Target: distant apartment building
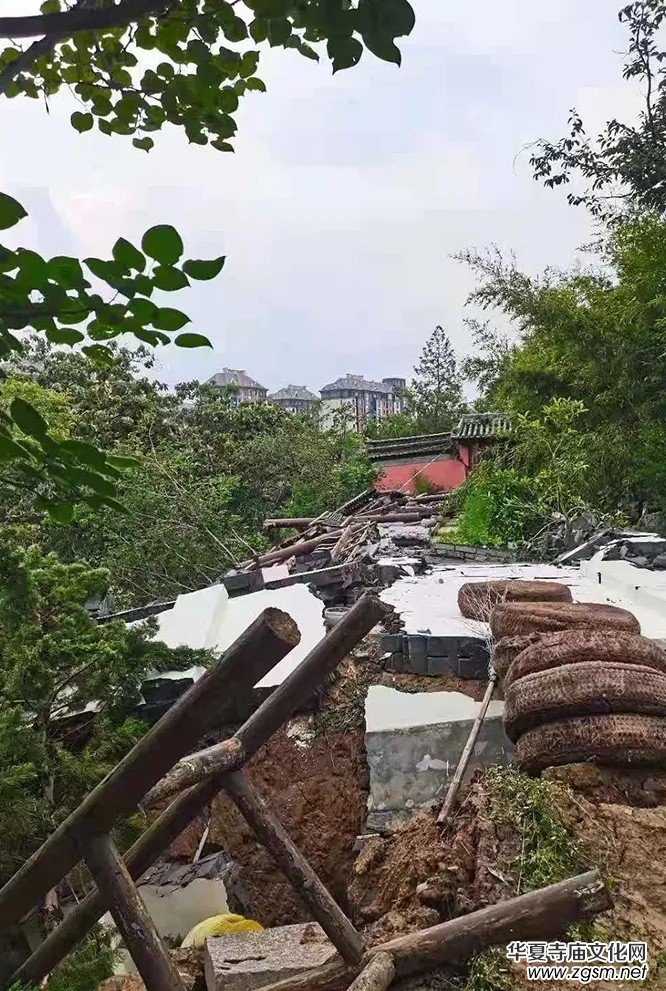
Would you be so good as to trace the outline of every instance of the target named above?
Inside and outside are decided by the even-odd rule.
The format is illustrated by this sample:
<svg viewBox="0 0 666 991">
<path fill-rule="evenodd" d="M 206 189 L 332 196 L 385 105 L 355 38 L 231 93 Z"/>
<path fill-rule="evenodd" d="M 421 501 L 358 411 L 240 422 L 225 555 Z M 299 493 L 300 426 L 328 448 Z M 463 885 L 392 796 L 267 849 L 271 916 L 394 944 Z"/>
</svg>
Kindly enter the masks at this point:
<svg viewBox="0 0 666 991">
<path fill-rule="evenodd" d="M 289 385 L 273 393 L 268 395 L 267 400 L 271 403 L 275 404 L 292 413 L 300 413 L 304 412 L 314 404 L 319 402 L 318 397 L 311 392 L 304 386 Z"/>
<path fill-rule="evenodd" d="M 378 382 L 367 380 L 358 375 L 349 374 L 321 388 L 324 422 L 331 422 L 336 415 L 347 418 L 350 426 L 362 433 L 367 423 L 372 420 L 379 421 L 388 416 L 402 411 L 403 403 L 399 390 L 404 389 L 407 382 L 402 378 L 388 378 Z"/>
<path fill-rule="evenodd" d="M 215 373 L 206 383 L 214 388 L 222 390 L 228 390 L 233 404 L 238 405 L 244 403 L 262 403 L 266 402 L 268 390 L 253 379 L 243 370 L 225 368 L 220 372 Z"/>
</svg>

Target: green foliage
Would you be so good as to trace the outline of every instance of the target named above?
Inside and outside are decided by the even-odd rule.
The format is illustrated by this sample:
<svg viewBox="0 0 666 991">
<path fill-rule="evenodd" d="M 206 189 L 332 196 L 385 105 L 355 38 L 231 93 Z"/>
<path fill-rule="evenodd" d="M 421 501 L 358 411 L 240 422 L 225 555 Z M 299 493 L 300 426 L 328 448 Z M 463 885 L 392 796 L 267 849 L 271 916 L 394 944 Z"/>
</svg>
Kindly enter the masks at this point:
<svg viewBox="0 0 666 991">
<path fill-rule="evenodd" d="M 533 534 L 543 522 L 543 508 L 535 481 L 512 468 L 497 467 L 491 460 L 481 463 L 472 473 L 457 495 L 462 508 L 454 532 L 447 534 L 447 542 L 466 544 L 472 546 L 500 546 L 523 541 Z"/>
<path fill-rule="evenodd" d="M 152 666 L 191 666 L 194 652 L 170 652 L 162 645 L 152 644 L 150 630 L 129 629 L 122 621 L 96 625 L 83 605 L 89 596 L 106 588 L 106 571 L 79 563 L 65 564 L 34 546 L 23 549 L 4 536 L 0 544 L 0 879 L 6 880 L 90 790 L 139 739 L 145 727 L 129 716 L 139 697 L 140 683 Z M 68 726 L 73 722 L 86 742 L 73 753 L 68 748 Z M 210 660 L 207 652 L 198 652 L 199 662 Z"/>
<path fill-rule="evenodd" d="M 495 308 L 513 321 L 519 336 L 485 399 L 493 407 L 534 419 L 555 399 L 578 402 L 578 413 L 555 459 L 562 468 L 570 458 L 576 469 L 570 473 L 571 491 L 564 497 L 614 512 L 620 505 L 636 520 L 644 506 L 663 509 L 666 489 L 666 395 L 663 389 L 666 373 L 666 222 L 650 214 L 613 227 L 599 250 L 610 274 L 594 269 L 564 273 L 545 272 L 540 278 L 528 277 L 496 254 L 467 253 L 464 257 L 480 278 L 471 300 L 485 309 Z M 531 460 L 530 470 L 537 468 L 537 460 Z"/>
<path fill-rule="evenodd" d="M 167 123 L 182 128 L 190 144 L 211 145 L 219 151 L 233 151 L 231 140 L 236 132 L 235 114 L 241 97 L 248 91 L 263 91 L 266 87 L 256 75 L 260 53 L 251 44 L 294 49 L 310 59 L 319 59 L 316 48 L 325 43 L 334 72 L 356 65 L 366 49 L 382 60 L 400 64 L 400 54 L 394 39 L 411 34 L 415 17 L 408 0 L 244 0 L 240 3 L 180 0 L 165 7 L 146 0 L 125 13 L 122 8 L 57 10 L 36 18 L 2 18 L 3 35 L 11 39 L 23 37 L 22 24 L 29 20 L 28 35 L 46 35 L 50 44 L 18 68 L 13 65 L 21 52 L 13 44 L 0 54 L 0 82 L 7 95 L 48 100 L 64 86 L 71 87 L 86 110 L 73 113 L 71 123 L 78 132 L 89 132 L 95 125 L 103 134 L 131 136 L 136 148 L 149 152 L 154 143 L 153 136 Z M 0 202 L 0 221 L 17 209 L 10 203 Z"/>
<path fill-rule="evenodd" d="M 558 819 L 557 810 L 562 790 L 552 783 L 538 778 L 532 778 L 512 769 L 491 768 L 486 772 L 485 779 L 489 786 L 491 795 L 490 816 L 497 823 L 510 825 L 521 838 L 521 851 L 519 856 L 506 865 L 515 879 L 518 894 L 541 888 L 579 874 L 585 869 L 585 862 L 571 834 Z"/>
<path fill-rule="evenodd" d="M 239 99 L 246 91 L 266 89 L 256 74 L 260 52 L 247 48 L 248 40 L 297 50 L 308 58 L 319 58 L 312 44 L 326 42 L 334 71 L 357 64 L 365 47 L 379 58 L 400 64 L 400 54 L 394 39 L 410 34 L 415 21 L 409 0 L 247 0 L 243 4 L 205 0 L 183 0 L 164 6 L 150 0 L 97 7 L 84 4 L 62 10 L 60 0 L 46 0 L 37 16 L 0 18 L 0 34 L 13 41 L 0 55 L 0 94 L 43 99 L 45 103 L 65 85 L 86 109 L 72 113 L 71 124 L 81 134 L 98 127 L 103 134 L 131 136 L 135 147 L 148 153 L 155 143 L 150 135 L 170 123 L 182 128 L 190 142 L 231 152 Z M 111 365 L 114 356 L 107 342 L 128 333 L 151 346 L 173 343 L 185 349 L 211 345 L 202 333 L 178 333 L 190 320 L 184 312 L 152 302 L 153 291 L 173 292 L 190 286 L 190 280 L 211 280 L 221 271 L 225 258 L 183 260 L 184 243 L 173 226 L 161 223 L 144 234 L 139 248 L 120 236 L 108 258 L 43 257 L 31 249 L 0 247 L 0 360 L 23 348 L 17 332 L 29 329 L 45 335 L 50 343 L 81 347 L 96 366 Z M 92 473 L 78 450 L 64 448 L 47 421 L 36 418 L 23 404 L 13 404 L 0 414 L 0 461 L 11 466 L 9 483 L 37 492 L 37 507 L 61 524 L 72 520 L 74 504 L 122 509 L 116 497 L 118 470 L 99 448 Z M 27 215 L 25 208 L 8 194 L 0 193 L 0 231 L 11 228 Z M 43 36 L 40 43 L 17 49 L 14 38 Z M 14 439 L 13 431 L 31 421 L 27 441 Z"/>
<path fill-rule="evenodd" d="M 317 412 L 294 416 L 273 405 L 235 404 L 235 395 L 186 382 L 174 392 L 144 377 L 153 362 L 149 351 L 141 349 L 133 353 L 112 344 L 114 363 L 93 370 L 84 355 L 51 348 L 40 338 L 29 343 L 6 382 L 48 388 L 48 394 L 66 402 L 74 421 L 70 443 L 107 448 L 110 462 L 124 472 L 116 484 L 127 514 L 99 514 L 90 507 L 77 505 L 67 525 L 41 527 L 35 519 L 30 497 L 18 491 L 6 498 L 0 510 L 0 522 L 11 528 L 21 541 L 37 543 L 68 561 L 89 560 L 105 564 L 117 602 L 128 605 L 166 598 L 216 582 L 227 568 L 268 546 L 269 536 L 263 533 L 263 520 L 270 515 L 314 515 L 341 503 L 369 486 L 375 474 L 358 435 L 337 427 L 321 431 Z"/>
<path fill-rule="evenodd" d="M 441 326 L 437 326 L 424 347 L 415 370 L 416 376 L 406 393 L 406 412 L 415 422 L 418 428 L 415 433 L 431 434 L 451 431 L 465 409 L 462 388 L 462 377 L 459 371 L 456 357 L 447 334 Z"/>
<path fill-rule="evenodd" d="M 110 948 L 106 935 L 99 930 L 88 937 L 80 946 L 73 950 L 63 962 L 51 973 L 43 986 L 45 991 L 96 991 L 102 981 L 113 975 L 113 967 L 118 955 Z M 36 991 L 36 988 L 15 982 L 7 991 Z"/>
<path fill-rule="evenodd" d="M 511 972 L 505 950 L 498 948 L 494 948 L 479 954 L 473 959 L 465 982 L 461 991 L 508 991 L 511 986 Z"/>
<path fill-rule="evenodd" d="M 568 203 L 585 206 L 597 217 L 610 221 L 637 209 L 664 213 L 666 206 L 666 168 L 662 151 L 666 134 L 666 53 L 662 46 L 662 31 L 666 15 L 665 0 L 634 0 L 620 9 L 619 20 L 628 27 L 629 43 L 622 77 L 633 85 L 638 81 L 644 93 L 644 105 L 635 122 L 628 123 L 612 118 L 597 138 L 593 140 L 587 135 L 582 118 L 576 110 L 570 111 L 568 136 L 556 142 L 542 140 L 538 144 L 538 151 L 531 158 L 535 178 L 551 188 L 571 184 L 572 180 L 581 180 L 584 186 L 568 193 Z"/>
</svg>

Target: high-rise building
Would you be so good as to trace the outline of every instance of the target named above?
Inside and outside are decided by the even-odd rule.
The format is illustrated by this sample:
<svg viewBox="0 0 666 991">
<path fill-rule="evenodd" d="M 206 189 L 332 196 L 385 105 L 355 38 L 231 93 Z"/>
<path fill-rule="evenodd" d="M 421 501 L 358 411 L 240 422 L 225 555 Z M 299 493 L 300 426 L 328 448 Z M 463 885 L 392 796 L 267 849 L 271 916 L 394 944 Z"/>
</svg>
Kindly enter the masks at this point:
<svg viewBox="0 0 666 991">
<path fill-rule="evenodd" d="M 232 369 L 224 367 L 222 371 L 214 374 L 206 383 L 214 388 L 222 390 L 228 390 L 234 405 L 245 403 L 262 403 L 266 401 L 267 395 L 267 389 L 254 380 L 243 370 Z"/>
<path fill-rule="evenodd" d="M 289 385 L 273 393 L 268 395 L 267 400 L 271 403 L 278 405 L 289 412 L 296 413 L 304 412 L 314 404 L 319 402 L 319 398 L 304 386 Z"/>
<path fill-rule="evenodd" d="M 405 379 L 399 378 L 384 379 L 380 382 L 364 379 L 361 375 L 348 374 L 325 386 L 321 390 L 324 423 L 329 422 L 337 415 L 347 418 L 350 426 L 362 433 L 368 421 L 372 420 L 379 421 L 385 417 L 402 411 L 403 401 L 399 391 L 405 387 Z"/>
</svg>

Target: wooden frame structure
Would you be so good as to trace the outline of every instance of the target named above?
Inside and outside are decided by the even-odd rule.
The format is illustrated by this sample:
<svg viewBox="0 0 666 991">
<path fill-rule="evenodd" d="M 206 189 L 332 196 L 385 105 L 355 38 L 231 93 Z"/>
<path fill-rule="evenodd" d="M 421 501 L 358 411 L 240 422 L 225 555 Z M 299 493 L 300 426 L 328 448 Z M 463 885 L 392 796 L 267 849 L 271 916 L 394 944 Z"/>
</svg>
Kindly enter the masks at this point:
<svg viewBox="0 0 666 991">
<path fill-rule="evenodd" d="M 375 595 L 366 594 L 268 697 L 230 739 L 191 757 L 186 756 L 214 721 L 219 702 L 231 693 L 237 698 L 250 695 L 255 684 L 300 641 L 300 633 L 288 614 L 276 609 L 266 609 L 210 669 L 178 701 L 0 890 L 0 930 L 17 922 L 53 888 L 82 859 L 98 885 L 11 976 L 5 986 L 18 981 L 39 983 L 86 935 L 108 909 L 148 991 L 183 991 L 182 982 L 134 883 L 220 790 L 226 791 L 326 933 L 347 966 L 358 967 L 364 955 L 364 942 L 243 772 L 243 765 L 311 696 L 313 692 L 381 618 L 386 609 Z M 158 819 L 145 831 L 123 859 L 110 834 L 116 823 L 141 803 L 180 792 Z"/>
</svg>

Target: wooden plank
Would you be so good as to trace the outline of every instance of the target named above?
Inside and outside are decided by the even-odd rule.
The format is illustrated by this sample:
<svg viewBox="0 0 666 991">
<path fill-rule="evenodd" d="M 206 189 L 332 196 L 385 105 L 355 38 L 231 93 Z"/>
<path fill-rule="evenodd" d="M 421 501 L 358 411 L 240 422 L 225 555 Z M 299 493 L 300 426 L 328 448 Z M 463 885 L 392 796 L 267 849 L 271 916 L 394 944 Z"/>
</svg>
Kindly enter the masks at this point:
<svg viewBox="0 0 666 991">
<path fill-rule="evenodd" d="M 393 957 L 387 952 L 378 952 L 366 965 L 362 971 L 349 987 L 348 991 L 386 991 L 394 980 L 395 974 L 395 967 Z"/>
<path fill-rule="evenodd" d="M 105 832 L 122 816 L 131 812 L 151 787 L 186 753 L 194 747 L 223 700 L 229 696 L 249 693 L 260 679 L 298 643 L 300 636 L 296 625 L 286 613 L 276 609 L 268 609 L 261 614 L 223 655 L 214 667 L 205 673 L 174 705 L 5 885 L 0 892 L 0 931 L 6 929 L 32 908 L 80 859 L 79 840 L 94 832 Z"/>
<path fill-rule="evenodd" d="M 148 991 L 184 991 L 184 987 L 170 955 L 166 949 L 114 843 L 108 833 L 91 837 L 85 845 L 85 860 L 121 936 Z"/>
<path fill-rule="evenodd" d="M 451 781 L 443 804 L 437 818 L 437 823 L 441 828 L 447 825 L 456 801 L 459 789 L 461 784 L 492 697 L 497 680 L 497 674 L 493 671 L 490 678 L 479 710 Z"/>
<path fill-rule="evenodd" d="M 389 953 L 394 959 L 398 976 L 428 971 L 440 965 L 462 965 L 478 952 L 492 946 L 506 945 L 512 940 L 531 940 L 552 938 L 563 934 L 569 924 L 583 917 L 598 914 L 612 907 L 610 896 L 598 871 L 592 871 L 566 880 L 421 931 L 402 936 L 369 949 L 361 964 L 356 967 L 335 963 L 265 986 L 257 991 L 344 991 L 372 957 L 380 953 Z"/>
<path fill-rule="evenodd" d="M 362 960 L 364 945 L 357 931 L 329 893 L 308 862 L 261 796 L 247 779 L 241 770 L 225 775 L 224 787 L 260 841 L 271 855 L 338 951 L 345 962 L 354 964 Z"/>
<path fill-rule="evenodd" d="M 234 735 L 248 757 L 255 753 L 276 730 L 307 701 L 320 683 L 349 653 L 388 610 L 375 595 L 365 594 L 272 693 Z M 154 804 L 163 801 L 180 790 L 221 772 L 229 770 L 227 753 L 217 745 L 191 755 L 180 761 L 168 775 L 154 787 L 146 798 L 146 802 Z"/>
<path fill-rule="evenodd" d="M 316 518 L 268 518 L 264 520 L 264 528 L 268 529 L 273 528 L 282 528 L 307 529 L 315 522 Z"/>
</svg>

